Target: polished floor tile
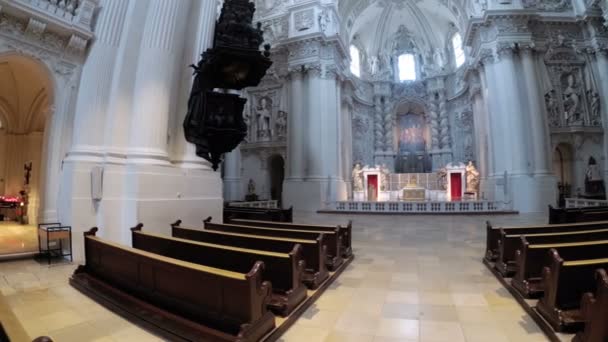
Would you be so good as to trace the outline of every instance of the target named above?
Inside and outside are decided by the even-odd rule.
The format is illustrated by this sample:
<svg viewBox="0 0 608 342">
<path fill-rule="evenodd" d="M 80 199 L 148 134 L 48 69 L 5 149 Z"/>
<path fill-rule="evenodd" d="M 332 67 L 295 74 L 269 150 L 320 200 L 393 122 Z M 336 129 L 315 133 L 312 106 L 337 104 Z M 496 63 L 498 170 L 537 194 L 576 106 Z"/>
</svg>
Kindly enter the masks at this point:
<svg viewBox="0 0 608 342">
<path fill-rule="evenodd" d="M 529 222 L 544 222 L 546 218 L 540 215 L 514 216 L 363 216 L 296 214 L 296 221 L 314 223 L 342 224 L 353 218 L 353 239 L 355 259 L 342 275 L 281 339 L 282 342 L 415 342 L 479 342 L 522 342 L 547 340 L 539 329 L 481 262 L 485 246 L 485 219 L 500 224 L 515 224 Z M 76 265 L 45 266 L 31 260 L 0 262 L 0 290 L 30 336 L 49 335 L 60 342 L 69 341 L 158 341 L 162 340 L 111 312 L 69 286 L 68 280 Z M 0 242 L 4 227 L 0 226 Z"/>
</svg>

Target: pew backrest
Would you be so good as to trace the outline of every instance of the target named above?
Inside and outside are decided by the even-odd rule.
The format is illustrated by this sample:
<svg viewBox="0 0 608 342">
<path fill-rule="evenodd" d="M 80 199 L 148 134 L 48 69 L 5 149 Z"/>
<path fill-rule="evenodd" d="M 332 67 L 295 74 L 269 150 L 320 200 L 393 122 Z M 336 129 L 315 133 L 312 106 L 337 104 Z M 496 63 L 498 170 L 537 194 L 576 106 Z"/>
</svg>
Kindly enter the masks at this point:
<svg viewBox="0 0 608 342">
<path fill-rule="evenodd" d="M 96 228 L 85 234 L 85 256 L 86 264 L 80 272 L 85 272 L 108 284 L 169 312 L 233 335 L 238 334 L 242 325 L 257 321 L 267 313 L 267 307 L 271 294 L 271 283 L 262 281 L 263 262 L 256 262 L 247 273 L 233 272 L 182 261 L 104 241 L 95 236 Z"/>
</svg>

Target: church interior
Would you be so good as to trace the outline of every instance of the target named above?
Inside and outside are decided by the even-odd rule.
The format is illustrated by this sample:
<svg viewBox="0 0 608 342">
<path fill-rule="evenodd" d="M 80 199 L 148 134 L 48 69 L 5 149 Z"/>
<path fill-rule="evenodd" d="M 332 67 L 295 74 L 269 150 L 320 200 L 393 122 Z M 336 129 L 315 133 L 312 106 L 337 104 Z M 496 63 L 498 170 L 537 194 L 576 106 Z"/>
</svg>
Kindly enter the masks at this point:
<svg viewBox="0 0 608 342">
<path fill-rule="evenodd" d="M 0 0 L 0 342 L 34 341 L 373 342 L 608 342 L 608 203 L 605 183 L 608 171 L 608 47 L 608 0 Z"/>
</svg>

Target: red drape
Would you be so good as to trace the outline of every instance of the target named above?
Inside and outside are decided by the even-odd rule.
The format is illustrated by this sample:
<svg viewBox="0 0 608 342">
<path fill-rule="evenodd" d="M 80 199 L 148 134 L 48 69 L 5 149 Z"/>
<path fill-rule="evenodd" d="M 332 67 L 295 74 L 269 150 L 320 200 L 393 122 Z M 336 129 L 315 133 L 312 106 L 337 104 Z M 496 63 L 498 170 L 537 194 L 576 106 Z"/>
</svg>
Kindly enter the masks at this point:
<svg viewBox="0 0 608 342">
<path fill-rule="evenodd" d="M 372 200 L 373 201 L 377 200 L 378 196 L 378 179 L 377 175 L 369 175 L 368 178 L 368 200 Z"/>
<path fill-rule="evenodd" d="M 462 191 L 462 181 L 461 174 L 457 173 L 451 173 L 450 175 L 451 187 L 451 199 L 454 200 L 459 200 L 461 199 Z"/>
</svg>

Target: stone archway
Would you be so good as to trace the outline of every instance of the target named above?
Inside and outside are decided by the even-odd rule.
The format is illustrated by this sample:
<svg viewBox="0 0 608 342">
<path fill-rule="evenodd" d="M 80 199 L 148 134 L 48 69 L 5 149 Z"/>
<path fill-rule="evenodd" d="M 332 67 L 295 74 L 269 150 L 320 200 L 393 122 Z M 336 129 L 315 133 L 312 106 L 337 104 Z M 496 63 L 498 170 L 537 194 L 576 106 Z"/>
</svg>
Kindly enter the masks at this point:
<svg viewBox="0 0 608 342">
<path fill-rule="evenodd" d="M 25 199 L 26 204 L 21 212 L 24 221 L 35 225 L 38 221 L 41 200 L 44 196 L 44 181 L 46 177 L 45 156 L 43 152 L 45 143 L 44 139 L 50 112 L 54 102 L 54 84 L 46 68 L 33 58 L 17 54 L 5 54 L 0 57 L 0 78 L 4 80 L 0 87 L 0 95 L 3 105 L 3 116 L 6 122 L 0 136 L 0 179 L 5 181 L 0 183 L 0 193 L 6 196 L 15 197 L 20 196 Z M 29 171 L 24 170 L 27 164 Z"/>
</svg>

